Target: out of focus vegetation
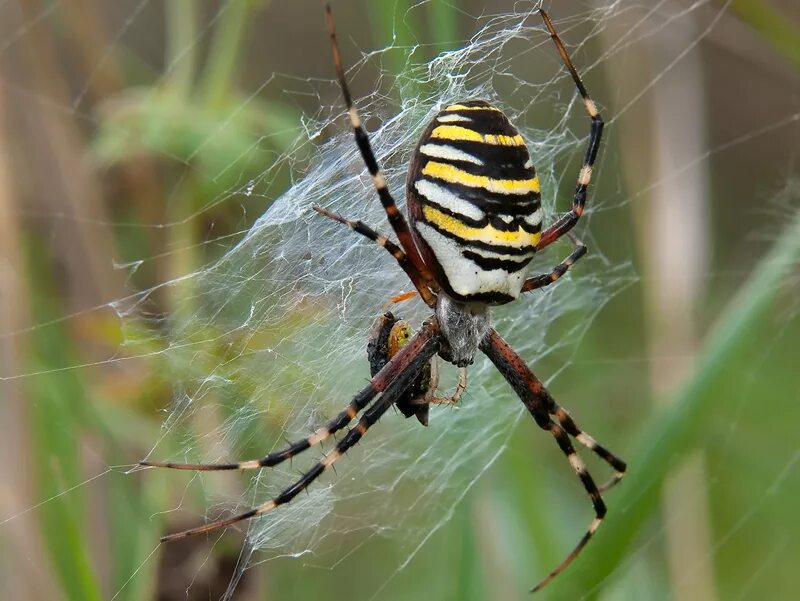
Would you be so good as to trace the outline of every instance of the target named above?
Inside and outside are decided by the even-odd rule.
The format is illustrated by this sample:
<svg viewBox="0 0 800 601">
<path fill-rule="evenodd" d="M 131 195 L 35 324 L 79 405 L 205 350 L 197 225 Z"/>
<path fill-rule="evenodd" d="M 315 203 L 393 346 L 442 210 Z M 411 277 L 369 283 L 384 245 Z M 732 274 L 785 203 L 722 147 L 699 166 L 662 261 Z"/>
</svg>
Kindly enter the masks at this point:
<svg viewBox="0 0 800 601">
<path fill-rule="evenodd" d="M 183 526 L 159 511 L 176 505 L 168 473 L 125 474 L 158 438 L 175 367 L 160 364 L 154 320 L 117 320 L 127 296 L 192 271 L 211 260 L 237 239 L 306 164 L 305 156 L 259 180 L 269 162 L 291 148 L 304 115 L 315 113 L 320 98 L 290 94 L 263 83 L 274 71 L 306 79 L 332 77 L 320 3 L 249 1 L 155 3 L 27 0 L 0 6 L 0 209 L 1 437 L 4 464 L 0 493 L 0 589 L 7 599 L 218 599 L 230 581 L 242 542 L 231 534 L 218 544 L 202 540 L 152 553 L 159 535 Z M 579 53 L 578 65 L 608 57 L 587 83 L 611 122 L 593 195 L 602 210 L 581 225 L 594 247 L 612 262 L 632 261 L 641 277 L 601 310 L 571 356 L 552 356 L 535 368 L 543 377 L 559 371 L 551 390 L 593 435 L 630 461 L 630 477 L 608 496 L 610 518 L 581 558 L 540 596 L 552 599 L 701 599 L 791 599 L 798 589 L 800 466 L 799 308 L 800 235 L 798 9 L 790 2 L 713 2 L 688 11 L 681 0 L 662 3 L 655 13 L 623 0 L 591 24 L 605 28 Z M 377 540 L 350 553 L 346 538 L 339 544 L 346 558 L 331 571 L 288 557 L 247 569 L 236 589 L 240 599 L 527 599 L 527 588 L 563 557 L 591 519 L 588 501 L 549 437 L 523 421 L 504 455 L 406 568 L 392 540 Z M 422 42 L 419 58 L 462 45 L 475 30 L 473 15 L 519 8 L 520 2 L 431 1 L 399 2 L 339 3 L 336 19 L 345 52 Z M 688 338 L 673 346 L 652 300 L 660 258 L 686 249 L 690 235 L 704 242 L 685 263 L 702 266 L 680 321 L 692 324 Z M 674 132 L 702 114 L 701 146 L 664 167 L 657 137 L 660 94 L 688 84 L 700 104 L 687 100 Z M 667 239 L 652 230 L 656 193 L 680 187 L 696 171 L 703 172 L 699 233 L 680 220 L 669 223 Z M 592 33 L 579 18 L 587 3 L 559 2 L 550 7 L 570 46 Z M 168 314 L 181 287 L 155 290 L 144 307 L 153 315 Z M 621 38 L 638 18 L 664 23 L 651 38 Z M 671 79 L 674 62 L 694 61 L 700 75 L 695 83 Z M 688 463 L 699 467 L 700 478 L 672 481 L 669 496 L 662 486 Z M 686 570 L 673 550 L 683 539 L 699 560 Z M 684 517 L 698 514 L 705 536 L 686 536 Z M 693 42 L 686 56 L 668 44 L 676 30 Z M 405 57 L 390 53 L 381 68 L 400 71 Z M 355 81 L 356 94 L 370 92 L 365 73 Z M 242 184 L 258 180 L 256 195 Z"/>
</svg>

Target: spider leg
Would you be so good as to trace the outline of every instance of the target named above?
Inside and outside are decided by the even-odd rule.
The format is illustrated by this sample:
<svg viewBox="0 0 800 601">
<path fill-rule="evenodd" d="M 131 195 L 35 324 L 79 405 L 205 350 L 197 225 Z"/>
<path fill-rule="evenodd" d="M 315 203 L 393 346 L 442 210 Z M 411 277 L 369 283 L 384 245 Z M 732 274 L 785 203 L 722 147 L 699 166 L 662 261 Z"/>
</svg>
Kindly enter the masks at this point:
<svg viewBox="0 0 800 601">
<path fill-rule="evenodd" d="M 595 514 L 586 531 L 574 548 L 547 576 L 533 588 L 532 592 L 538 591 L 565 569 L 580 553 L 602 523 L 606 513 L 606 507 L 599 490 L 581 458 L 577 454 L 570 441 L 567 427 L 562 424 L 557 424 L 550 419 L 549 414 L 554 413 L 572 429 L 574 423 L 565 411 L 559 412 L 558 407 L 542 383 L 531 371 L 524 362 L 492 328 L 481 343 L 480 347 L 498 369 L 520 398 L 539 427 L 551 433 L 559 447 L 567 458 L 574 471 L 581 481 L 592 503 Z M 594 440 L 584 436 L 582 442 L 586 444 Z M 577 434 L 581 433 L 576 425 L 573 430 Z"/>
<path fill-rule="evenodd" d="M 535 275 L 529 278 L 523 283 L 522 292 L 527 292 L 548 286 L 556 281 L 576 262 L 586 254 L 587 248 L 584 244 L 570 233 L 568 234 L 575 247 L 568 257 L 558 264 L 548 273 Z"/>
<path fill-rule="evenodd" d="M 348 432 L 325 456 L 295 482 L 275 497 L 256 507 L 232 517 L 216 521 L 191 529 L 162 537 L 160 541 L 165 542 L 184 538 L 212 531 L 268 512 L 291 501 L 297 494 L 304 490 L 328 468 L 332 466 L 345 452 L 358 442 L 371 426 L 375 424 L 380 418 L 403 393 L 419 374 L 423 367 L 439 350 L 438 324 L 432 319 L 415 338 L 418 343 L 413 345 L 414 350 L 404 355 L 403 368 L 385 389 L 382 395 L 373 405 L 369 407 L 353 429 Z M 387 366 L 392 364 L 400 356 L 399 352 Z M 404 348 L 412 347 L 411 343 Z"/>
<path fill-rule="evenodd" d="M 387 250 L 395 259 L 414 285 L 425 303 L 431 307 L 435 307 L 436 300 L 427 285 L 425 279 L 410 260 L 407 254 L 393 242 L 386 237 L 378 233 L 360 220 L 356 221 L 350 220 L 317 206 L 312 207 L 318 213 L 333 220 L 348 226 L 352 230 L 364 236 Z"/>
<path fill-rule="evenodd" d="M 441 397 L 433 396 L 438 385 L 438 367 L 434 368 L 437 364 L 436 359 L 432 363 L 432 373 L 436 368 L 436 377 L 431 377 L 431 397 L 424 402 L 431 404 L 436 404 L 457 405 L 461 398 L 467 387 L 467 371 L 465 367 L 458 368 L 458 381 L 453 394 L 448 397 Z"/>
<path fill-rule="evenodd" d="M 347 407 L 325 426 L 317 430 L 310 436 L 294 443 L 279 451 L 271 453 L 259 459 L 233 463 L 199 464 L 190 464 L 167 462 L 140 461 L 139 466 L 201 471 L 218 471 L 227 470 L 258 469 L 275 466 L 321 442 L 346 426 L 381 392 L 385 392 L 395 380 L 403 377 L 410 365 L 417 361 L 417 354 L 423 349 L 425 344 L 438 333 L 438 325 L 426 323 L 417 335 L 408 342 L 370 381 L 353 399 Z"/>
<path fill-rule="evenodd" d="M 589 95 L 550 19 L 546 12 L 541 9 L 539 11 L 564 63 L 572 78 L 582 98 L 587 112 L 591 120 L 591 125 L 589 141 L 583 165 L 580 172 L 574 194 L 573 206 L 570 212 L 563 215 L 550 226 L 542 232 L 541 238 L 537 246 L 537 250 L 541 250 L 558 239 L 573 228 L 583 213 L 586 200 L 587 190 L 590 183 L 593 166 L 599 149 L 604 123 L 594 102 Z"/>
<path fill-rule="evenodd" d="M 621 481 L 625 474 L 627 467 L 625 462 L 601 445 L 590 435 L 579 428 L 565 408 L 557 404 L 551 397 L 553 405 L 550 409 L 550 413 L 556 416 L 559 423 L 569 435 L 573 437 L 584 446 L 588 448 L 612 467 L 615 471 L 614 476 L 605 484 L 598 488 L 601 493 L 607 491 Z"/>
<path fill-rule="evenodd" d="M 409 226 L 406 220 L 400 212 L 388 188 L 385 178 L 382 174 L 357 110 L 353 104 L 342 63 L 335 32 L 335 26 L 330 3 L 326 3 L 325 8 L 334 64 L 357 144 L 365 164 L 372 178 L 374 186 L 386 213 L 391 226 L 397 236 L 401 246 L 418 272 L 435 292 L 437 291 L 432 275 L 425 265 L 418 251 Z"/>
</svg>

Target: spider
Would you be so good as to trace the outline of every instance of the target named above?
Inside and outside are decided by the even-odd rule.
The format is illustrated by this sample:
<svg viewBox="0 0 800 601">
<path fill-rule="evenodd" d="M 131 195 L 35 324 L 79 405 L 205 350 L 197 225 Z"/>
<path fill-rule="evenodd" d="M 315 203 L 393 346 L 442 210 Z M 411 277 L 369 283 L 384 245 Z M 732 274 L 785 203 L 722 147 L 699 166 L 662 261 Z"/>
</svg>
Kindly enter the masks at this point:
<svg viewBox="0 0 800 601">
<path fill-rule="evenodd" d="M 577 88 L 591 122 L 588 148 L 578 177 L 571 210 L 543 230 L 539 185 L 525 142 L 501 110 L 482 100 L 470 99 L 449 104 L 435 116 L 423 132 L 411 160 L 406 183 L 407 217 L 396 207 L 351 97 L 339 53 L 331 7 L 325 4 L 326 18 L 335 69 L 358 147 L 398 242 L 394 242 L 360 221 L 350 220 L 315 206 L 317 212 L 346 225 L 388 251 L 410 279 L 420 297 L 434 311 L 415 335 L 389 312 L 380 317 L 373 326 L 368 351 L 373 378 L 334 419 L 308 437 L 258 459 L 233 463 L 199 464 L 142 461 L 139 465 L 189 470 L 247 470 L 276 466 L 343 430 L 363 411 L 359 420 L 321 460 L 277 496 L 241 514 L 163 537 L 161 541 L 171 541 L 211 531 L 263 514 L 291 501 L 348 451 L 394 404 L 407 417 L 414 416 L 426 425 L 430 403 L 457 402 L 466 384 L 464 368 L 472 363 L 479 350 L 489 358 L 517 394 L 539 427 L 552 435 L 588 494 L 596 514 L 576 546 L 532 591 L 540 590 L 575 559 L 602 523 L 607 508 L 600 494 L 621 480 L 627 465 L 580 429 L 523 361 L 490 325 L 489 307 L 514 301 L 522 294 L 551 285 L 588 251 L 586 246 L 569 233 L 582 215 L 604 123 L 545 10 L 538 10 L 563 62 Z M 533 256 L 567 234 L 575 247 L 569 255 L 548 272 L 525 278 L 525 269 Z M 598 487 L 573 447 L 570 436 L 612 466 L 615 474 L 606 485 Z M 458 388 L 451 399 L 437 399 L 434 360 L 438 356 L 461 369 Z"/>
</svg>

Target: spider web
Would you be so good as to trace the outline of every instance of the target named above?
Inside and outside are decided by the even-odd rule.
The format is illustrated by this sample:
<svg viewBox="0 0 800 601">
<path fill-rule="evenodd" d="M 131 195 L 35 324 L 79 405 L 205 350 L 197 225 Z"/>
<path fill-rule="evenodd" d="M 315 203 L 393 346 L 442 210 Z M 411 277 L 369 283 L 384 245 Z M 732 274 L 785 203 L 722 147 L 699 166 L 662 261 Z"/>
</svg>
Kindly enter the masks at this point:
<svg viewBox="0 0 800 601">
<path fill-rule="evenodd" d="M 123 338 L 114 353 L 96 364 L 114 369 L 132 359 L 144 360 L 174 387 L 159 432 L 143 442 L 149 459 L 206 463 L 255 458 L 308 435 L 335 415 L 368 380 L 365 342 L 370 325 L 387 299 L 412 287 L 386 251 L 310 210 L 313 203 L 391 234 L 352 137 L 330 66 L 320 77 L 277 72 L 259 75 L 253 93 L 234 107 L 229 121 L 194 144 L 184 164 L 223 184 L 226 190 L 201 207 L 178 207 L 177 215 L 144 229 L 174 229 L 213 221 L 219 207 L 241 206 L 242 228 L 219 236 L 211 226 L 202 244 L 206 259 L 128 296 L 53 321 L 70 322 L 111 309 L 122 324 Z M 238 526 L 247 536 L 224 595 L 231 598 L 256 565 L 294 557 L 306 570 L 338 572 L 351 555 L 363 556 L 380 541 L 392 541 L 395 561 L 362 592 L 364 598 L 379 598 L 462 508 L 462 503 L 507 449 L 524 409 L 489 363 L 480 357 L 469 371 L 469 387 L 459 407 L 432 407 L 428 429 L 391 411 L 348 454 L 289 505 Z M 353 40 L 341 15 L 338 32 L 351 87 L 391 190 L 402 209 L 405 172 L 419 133 L 443 105 L 466 98 L 485 98 L 503 109 L 527 141 L 541 181 L 546 223 L 568 207 L 588 135 L 588 120 L 573 85 L 536 14 L 537 3 L 516 2 L 503 9 L 460 11 L 471 35 L 451 51 L 420 41 L 399 41 L 370 52 Z M 617 171 L 621 162 L 614 129 L 685 55 L 718 27 L 730 4 L 661 2 L 646 8 L 622 1 L 549 9 L 579 71 L 610 125 L 595 171 L 587 213 L 576 230 L 589 246 L 590 254 L 557 285 L 492 311 L 494 326 L 547 383 L 575 373 L 576 357 L 599 313 L 640 280 L 629 260 L 607 238 L 595 239 L 595 226 L 665 183 L 645 180 L 629 191 Z M 169 472 L 165 480 L 173 493 L 152 519 L 166 517 L 172 531 L 253 507 L 279 493 L 332 447 L 330 440 L 273 469 L 243 474 Z M 708 29 L 694 32 L 688 48 L 673 53 L 634 89 L 600 94 L 601 67 L 651 36 L 670 31 L 688 14 L 710 15 Z M 211 164 L 193 160 L 217 143 L 260 94 L 281 94 L 287 106 L 302 106 L 302 115 L 252 145 L 260 167 L 252 176 L 251 155 L 226 156 Z M 749 150 L 754 140 L 797 122 L 796 110 L 773 115 L 765 124 L 750 122 L 728 139 L 668 167 L 665 177 L 673 179 L 729 150 Z M 0 516 L 0 528 L 114 473 L 145 481 L 156 473 L 106 465 L 87 477 L 67 476 L 59 493 Z M 562 458 L 552 451 L 546 476 L 575 499 L 563 510 L 551 503 L 560 523 L 580 515 L 579 524 L 560 534 L 569 545 L 583 526 L 587 504 Z M 769 186 L 764 240 L 774 240 L 782 215 L 796 209 L 798 194 L 792 179 L 784 177 Z M 116 51 L 152 8 L 147 1 L 126 5 L 107 54 Z M 796 447 L 763 473 L 775 491 L 787 490 L 799 456 Z M 82 107 L 107 58 L 99 56 L 96 67 L 71 93 L 71 104 L 57 107 L 92 122 Z M 53 2 L 5 36 L 4 50 L 13 47 L 62 8 Z M 715 554 L 770 502 L 767 490 L 741 521 L 714 533 L 710 553 Z M 622 565 L 636 574 L 650 546 L 665 539 L 664 527 L 647 534 Z M 434 3 L 424 0 L 399 13 L 392 30 L 399 36 Z M 34 380 L 59 370 L 86 370 L 97 366 L 72 363 L 38 372 L 13 367 L 8 379 Z M 390 308 L 417 327 L 429 310 L 417 298 Z M 117 266 L 133 281 L 164 257 L 142 256 Z M 558 244 L 535 259 L 532 271 L 546 271 L 570 251 L 567 244 Z M 642 16 L 634 29 L 610 43 L 608 25 L 632 12 Z M 153 560 L 154 549 L 140 558 L 109 596 L 123 597 L 139 570 Z M 744 391 L 719 426 L 733 432 L 745 422 Z M 320 52 L 327 52 L 321 11 L 304 30 L 305 40 L 318 37 Z M 201 32 L 207 33 L 234 3 L 222 2 L 218 11 L 203 15 Z M 709 279 L 744 278 L 745 268 L 707 273 Z M 756 587 L 765 558 L 741 590 L 741 599 Z M 196 566 L 181 587 L 200 598 L 192 580 L 202 569 Z M 56 223 L 63 215 L 30 211 L 28 217 Z M 165 253 L 179 266 L 187 248 L 177 245 Z M 455 385 L 454 370 L 443 368 L 441 389 Z M 781 316 L 787 325 L 797 320 L 796 301 Z M 592 432 L 592 416 L 587 402 L 580 424 Z M 101 228 L 130 227 L 122 219 L 93 224 Z M 175 56 L 184 57 L 205 40 L 192 40 Z M 16 92 L 50 101 L 45 93 L 23 87 Z M 732 434 L 721 437 L 723 451 L 736 446 Z M 790 545 L 785 535 L 775 543 L 775 555 Z M 175 62 L 165 66 L 164 81 L 179 70 Z M 106 137 L 94 151 L 114 153 Z M 272 183 L 288 176 L 290 184 L 278 191 Z M 37 322 L 30 331 L 46 330 L 51 324 Z M 538 464 L 530 479 L 546 477 Z M 165 297 L 169 299 L 170 312 L 159 311 Z M 744 245 L 753 250 L 760 240 L 747 239 Z M 639 358 L 624 360 L 635 371 Z M 289 142 L 275 151 L 273 139 Z M 771 347 L 759 356 L 768 363 Z M 253 220 L 253 210 L 268 207 Z M 178 198 L 183 181 L 172 192 Z"/>
<path fill-rule="evenodd" d="M 245 456 L 248 449 L 276 450 L 324 425 L 367 382 L 366 332 L 385 301 L 412 286 L 387 252 L 310 210 L 312 203 L 390 231 L 350 131 L 339 99 L 304 124 L 298 145 L 238 193 L 253 194 L 281 165 L 313 144 L 315 156 L 306 171 L 220 260 L 174 283 L 179 301 L 169 320 L 170 343 L 164 352 L 171 364 L 195 367 L 182 379 L 162 436 L 179 439 L 181 453 L 170 460 L 207 462 Z M 510 399 L 506 386 L 484 359 L 470 368 L 470 386 L 459 408 L 434 407 L 427 430 L 390 412 L 330 473 L 311 486 L 308 494 L 247 525 L 248 548 L 239 565 L 243 569 L 252 560 L 279 555 L 314 555 L 311 564 L 333 566 L 343 549 L 325 543 L 347 538 L 354 548 L 375 535 L 397 539 L 408 563 L 422 543 L 450 518 L 457 503 L 501 454 L 523 407 Z M 349 70 L 356 78 L 364 66 L 382 62 L 387 52 L 402 52 L 408 62 L 398 77 L 382 71 L 375 87 L 396 91 L 357 99 L 364 121 L 378 124 L 370 139 L 392 191 L 402 200 L 406 171 L 419 133 L 443 106 L 465 98 L 487 98 L 503 108 L 527 140 L 541 180 L 546 210 L 554 217 L 556 196 L 566 209 L 577 169 L 556 175 L 555 168 L 584 152 L 588 120 L 570 127 L 583 105 L 575 100 L 554 51 L 531 5 L 526 11 L 477 19 L 478 30 L 465 47 L 440 54 L 430 62 L 415 65 L 416 47 L 386 49 L 366 55 Z M 560 294 L 553 288 L 494 311 L 494 324 L 524 357 L 532 362 L 571 347 L 610 297 L 635 278 L 628 264 L 608 262 L 597 252 L 579 276 L 567 278 Z M 237 505 L 207 489 L 210 514 L 243 509 L 275 495 L 322 455 L 317 447 L 249 482 Z M 514 66 L 541 54 L 550 59 L 544 80 L 532 85 L 514 72 Z M 392 308 L 395 313 L 417 325 L 431 312 L 417 299 Z M 544 130 L 532 127 L 533 106 L 552 106 L 551 126 Z M 546 340 L 549 324 L 580 314 L 555 340 Z M 192 422 L 210 423 L 222 422 L 208 431 L 198 431 Z M 554 259 L 537 261 L 539 272 L 561 259 Z M 125 307 L 125 314 L 141 314 L 139 303 Z M 445 369 L 442 386 L 455 384 L 451 373 Z M 216 414 L 215 418 L 197 419 L 203 411 Z M 163 456 L 157 444 L 150 456 Z M 396 114 L 386 109 L 389 103 L 398 107 Z"/>
</svg>

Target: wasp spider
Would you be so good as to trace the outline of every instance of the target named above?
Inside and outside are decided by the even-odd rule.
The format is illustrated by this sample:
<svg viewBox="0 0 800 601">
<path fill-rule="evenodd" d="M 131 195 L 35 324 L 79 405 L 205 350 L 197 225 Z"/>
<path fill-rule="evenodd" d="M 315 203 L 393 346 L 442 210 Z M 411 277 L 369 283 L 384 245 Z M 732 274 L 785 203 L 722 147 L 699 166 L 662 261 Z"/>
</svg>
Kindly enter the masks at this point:
<svg viewBox="0 0 800 601">
<path fill-rule="evenodd" d="M 406 189 L 407 217 L 400 212 L 382 174 L 350 94 L 340 58 L 330 6 L 326 5 L 327 24 L 336 72 L 358 146 L 398 244 L 364 224 L 315 207 L 319 213 L 344 224 L 386 249 L 408 276 L 421 298 L 434 312 L 415 335 L 389 312 L 378 318 L 373 327 L 368 352 L 373 378 L 332 421 L 306 438 L 259 459 L 227 464 L 183 464 L 143 461 L 140 465 L 192 470 L 233 470 L 258 469 L 277 465 L 319 443 L 348 426 L 360 413 L 360 419 L 319 462 L 279 495 L 244 513 L 164 537 L 164 542 L 208 532 L 266 513 L 292 500 L 364 436 L 392 405 L 426 425 L 430 403 L 457 401 L 466 383 L 463 368 L 471 364 L 479 350 L 486 355 L 513 388 L 539 427 L 551 434 L 590 496 L 595 515 L 575 549 L 532 590 L 539 590 L 572 562 L 599 527 L 607 511 L 600 493 L 620 480 L 627 465 L 580 429 L 522 360 L 491 326 L 488 308 L 516 300 L 521 294 L 553 284 L 586 252 L 586 247 L 570 234 L 575 249 L 549 272 L 526 277 L 526 268 L 535 254 L 570 232 L 582 214 L 604 123 L 571 61 L 547 14 L 540 9 L 541 17 L 582 98 L 591 123 L 588 146 L 578 178 L 571 210 L 543 230 L 539 182 L 523 139 L 501 110 L 482 100 L 470 99 L 451 103 L 437 114 L 422 134 L 409 167 Z M 451 399 L 434 398 L 436 379 L 433 366 L 436 355 L 462 369 L 458 388 Z M 596 454 L 613 468 L 616 474 L 607 485 L 598 488 L 572 444 L 570 436 Z"/>
</svg>

